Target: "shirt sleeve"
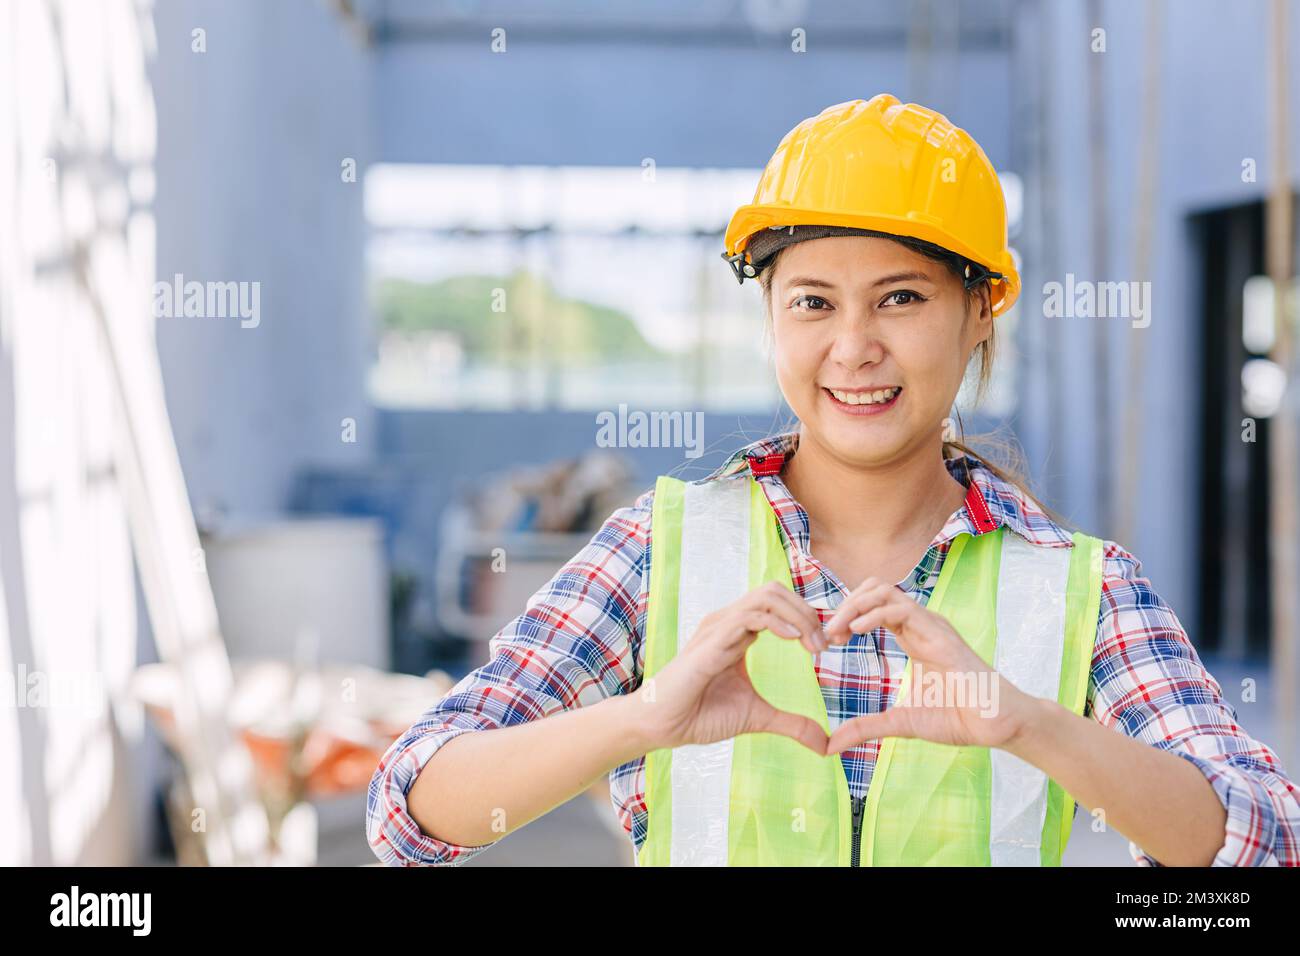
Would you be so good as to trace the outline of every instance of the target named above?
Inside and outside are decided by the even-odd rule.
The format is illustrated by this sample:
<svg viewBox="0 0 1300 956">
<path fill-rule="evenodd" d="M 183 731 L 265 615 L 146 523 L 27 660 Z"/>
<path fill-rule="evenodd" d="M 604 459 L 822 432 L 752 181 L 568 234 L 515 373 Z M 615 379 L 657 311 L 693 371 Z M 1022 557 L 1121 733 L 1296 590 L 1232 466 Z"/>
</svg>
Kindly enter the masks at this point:
<svg viewBox="0 0 1300 956">
<path fill-rule="evenodd" d="M 1215 678 L 1205 669 L 1175 613 L 1152 588 L 1135 557 L 1114 542 L 1106 541 L 1101 607 L 1088 691 L 1088 708 L 1099 723 L 1185 759 L 1203 773 L 1224 806 L 1227 816 L 1225 841 L 1212 862 L 1216 866 L 1300 866 L 1300 791 L 1284 772 L 1274 751 L 1245 732 Z M 1130 841 L 1130 853 L 1140 866 L 1161 866 L 1159 862 Z"/>
<path fill-rule="evenodd" d="M 460 865 L 494 844 L 461 846 L 427 836 L 407 812 L 407 793 L 422 768 L 442 746 L 459 734 L 524 723 L 634 690 L 640 679 L 637 660 L 642 631 L 641 580 L 648 557 L 653 489 L 642 494 L 632 506 L 616 510 L 587 544 L 530 598 L 524 610 L 489 641 L 489 661 L 464 677 L 388 748 L 371 779 L 367 801 L 367 838 L 374 853 L 386 865 Z"/>
</svg>

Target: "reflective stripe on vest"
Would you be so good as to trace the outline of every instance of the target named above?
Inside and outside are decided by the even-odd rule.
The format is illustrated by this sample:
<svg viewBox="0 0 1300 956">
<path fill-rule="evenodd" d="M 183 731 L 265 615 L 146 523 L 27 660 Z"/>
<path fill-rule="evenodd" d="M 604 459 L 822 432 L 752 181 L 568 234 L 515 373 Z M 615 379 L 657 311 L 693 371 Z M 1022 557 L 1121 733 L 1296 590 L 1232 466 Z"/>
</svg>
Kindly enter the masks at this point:
<svg viewBox="0 0 1300 956">
<path fill-rule="evenodd" d="M 725 741 L 653 751 L 646 758 L 647 835 L 637 856 L 638 865 L 850 865 L 853 843 L 850 796 L 840 756 L 819 756 L 791 739 L 774 734 L 745 734 Z M 1074 801 L 1040 770 L 999 749 L 951 746 L 890 736 L 882 741 L 866 800 L 860 841 L 862 865 L 1058 865 L 1069 834 Z M 962 533 L 952 543 L 927 607 L 948 619 L 975 651 L 1017 687 L 1082 714 L 1099 609 L 1102 553 L 1100 540 L 1075 532 L 1071 549 L 1036 546 L 1002 528 L 973 537 Z M 654 499 L 645 674 L 653 701 L 653 677 L 694 635 L 703 617 L 769 580 L 794 589 L 776 516 L 759 482 L 748 476 L 695 484 L 660 476 Z M 809 717 L 830 732 L 824 699 L 810 657 L 800 644 L 763 631 L 745 657 L 752 684 L 773 706 Z M 909 659 L 900 686 L 908 688 L 913 667 Z"/>
</svg>

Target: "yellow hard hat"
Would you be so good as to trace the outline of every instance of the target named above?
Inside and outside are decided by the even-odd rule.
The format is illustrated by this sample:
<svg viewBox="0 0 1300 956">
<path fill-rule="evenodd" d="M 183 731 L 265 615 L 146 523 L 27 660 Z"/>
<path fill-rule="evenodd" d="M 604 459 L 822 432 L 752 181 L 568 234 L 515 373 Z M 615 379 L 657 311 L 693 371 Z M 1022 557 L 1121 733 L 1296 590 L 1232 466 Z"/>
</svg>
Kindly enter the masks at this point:
<svg viewBox="0 0 1300 956">
<path fill-rule="evenodd" d="M 993 315 L 1005 313 L 1019 296 L 1020 279 L 1007 243 L 1006 203 L 994 168 L 974 138 L 939 113 L 916 104 L 903 104 L 891 94 L 878 94 L 868 101 L 854 100 L 832 106 L 798 124 L 784 136 L 762 174 L 752 202 L 736 210 L 725 232 L 723 253 L 740 282 L 757 275 L 763 264 L 752 262 L 746 252 L 751 238 L 762 229 L 804 225 L 851 227 L 916 238 L 958 254 L 975 265 L 973 276 L 969 268 L 967 285 L 988 277 Z"/>
</svg>

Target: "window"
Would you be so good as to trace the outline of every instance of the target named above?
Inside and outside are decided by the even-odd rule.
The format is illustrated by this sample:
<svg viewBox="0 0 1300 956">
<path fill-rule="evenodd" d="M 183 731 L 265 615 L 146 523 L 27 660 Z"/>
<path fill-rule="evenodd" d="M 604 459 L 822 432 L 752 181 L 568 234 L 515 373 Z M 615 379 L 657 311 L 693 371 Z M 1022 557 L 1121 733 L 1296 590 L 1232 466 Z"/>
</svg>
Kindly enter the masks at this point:
<svg viewBox="0 0 1300 956">
<path fill-rule="evenodd" d="M 365 180 L 370 291 L 377 346 L 370 378 L 371 397 L 379 406 L 451 409 L 608 409 L 622 403 L 640 407 L 749 412 L 773 410 L 781 400 L 764 348 L 761 294 L 755 282 L 739 286 L 721 255 L 721 232 L 734 209 L 751 198 L 758 170 L 655 169 L 649 162 L 645 168 L 411 166 L 372 167 Z"/>
</svg>

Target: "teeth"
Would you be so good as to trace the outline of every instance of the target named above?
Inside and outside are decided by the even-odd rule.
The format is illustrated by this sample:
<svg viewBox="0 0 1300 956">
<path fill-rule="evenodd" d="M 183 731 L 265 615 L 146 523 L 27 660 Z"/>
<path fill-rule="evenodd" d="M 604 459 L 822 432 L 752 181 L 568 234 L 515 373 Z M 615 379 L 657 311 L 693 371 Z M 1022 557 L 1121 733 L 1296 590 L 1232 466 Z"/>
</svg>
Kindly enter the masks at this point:
<svg viewBox="0 0 1300 956">
<path fill-rule="evenodd" d="M 851 393 L 829 389 L 834 397 L 841 402 L 852 405 L 884 403 L 890 400 L 899 392 L 900 386 L 871 392 Z"/>
</svg>

